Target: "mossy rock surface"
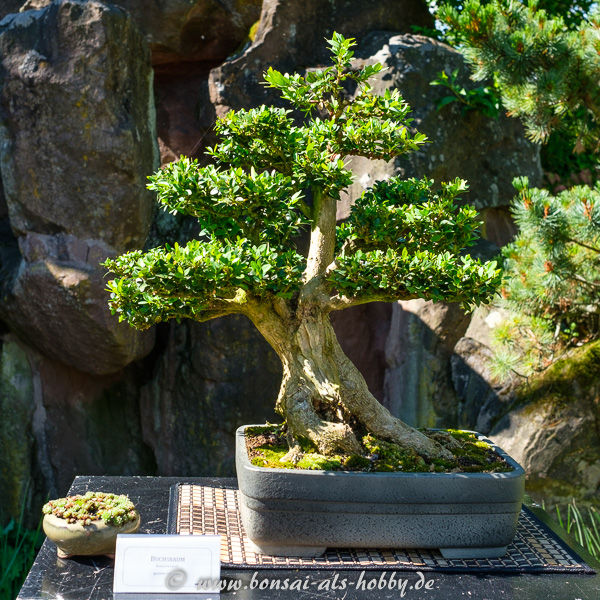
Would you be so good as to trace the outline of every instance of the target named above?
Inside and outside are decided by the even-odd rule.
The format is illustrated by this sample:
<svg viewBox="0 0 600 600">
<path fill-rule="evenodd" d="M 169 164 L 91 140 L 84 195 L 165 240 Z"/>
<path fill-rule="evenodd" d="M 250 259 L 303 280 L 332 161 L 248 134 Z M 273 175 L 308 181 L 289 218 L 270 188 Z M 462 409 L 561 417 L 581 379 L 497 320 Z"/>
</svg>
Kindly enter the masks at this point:
<svg viewBox="0 0 600 600">
<path fill-rule="evenodd" d="M 316 470 L 376 472 L 402 472 L 406 473 L 427 472 L 445 473 L 454 472 L 479 472 L 486 473 L 511 471 L 512 469 L 498 454 L 491 445 L 479 440 L 476 435 L 471 432 L 456 430 L 424 430 L 425 434 L 439 442 L 450 450 L 454 455 L 454 459 L 432 459 L 420 456 L 413 450 L 388 441 L 378 439 L 370 434 L 362 435 L 363 454 L 324 456 L 306 440 L 299 440 L 303 453 L 299 461 L 295 463 L 284 459 L 289 450 L 285 434 L 285 425 L 268 425 L 257 427 L 247 427 L 246 432 L 246 443 L 249 457 L 252 464 L 259 467 Z"/>
<path fill-rule="evenodd" d="M 495 425 L 489 436 L 523 467 L 528 475 L 526 490 L 538 501 L 544 500 L 547 506 L 566 504 L 574 498 L 579 502 L 597 503 L 600 480 L 600 392 L 600 339 L 570 351 L 567 356 L 553 364 L 544 372 L 536 376 L 517 390 L 514 402 L 507 413 Z"/>
</svg>

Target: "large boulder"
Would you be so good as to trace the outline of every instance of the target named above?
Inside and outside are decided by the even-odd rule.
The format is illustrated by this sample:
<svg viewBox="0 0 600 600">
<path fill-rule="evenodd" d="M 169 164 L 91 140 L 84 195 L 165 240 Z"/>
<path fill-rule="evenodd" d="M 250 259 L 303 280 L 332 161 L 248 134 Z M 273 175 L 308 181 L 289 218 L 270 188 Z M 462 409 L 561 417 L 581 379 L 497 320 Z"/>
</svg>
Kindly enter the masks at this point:
<svg viewBox="0 0 600 600">
<path fill-rule="evenodd" d="M 161 164 L 181 155 L 200 156 L 207 144 L 202 143 L 206 128 L 212 127 L 212 119 L 203 127 L 198 121 L 198 100 L 207 81 L 209 71 L 220 64 L 250 38 L 252 26 L 259 19 L 262 0 L 142 0 L 112 0 L 110 4 L 121 7 L 129 13 L 133 21 L 143 34 L 150 49 L 155 73 L 155 96 L 157 112 L 157 131 L 163 142 Z M 52 0 L 27 0 L 21 9 L 22 12 L 41 9 L 51 4 Z"/>
<path fill-rule="evenodd" d="M 84 373 L 43 356 L 24 345 L 9 333 L 0 337 L 0 409 L 2 416 L 0 431 L 0 514 L 3 519 L 18 518 L 24 508 L 27 524 L 34 527 L 38 524 L 41 505 L 50 497 L 62 496 L 67 492 L 74 477 L 81 474 L 114 475 L 153 475 L 156 469 L 152 454 L 142 440 L 139 407 L 140 369 L 132 365 L 115 374 L 101 377 Z"/>
<path fill-rule="evenodd" d="M 209 61 L 212 65 L 216 61 L 222 61 L 248 39 L 250 29 L 260 16 L 262 0 L 152 0 L 113 0 L 109 3 L 121 7 L 128 11 L 138 27 L 144 34 L 151 50 L 154 65 L 170 63 Z M 26 0 L 20 11 L 37 10 L 50 4 L 54 0 Z"/>
<path fill-rule="evenodd" d="M 119 252 L 142 246 L 153 215 L 153 200 L 146 188 L 146 177 L 159 162 L 155 130 L 150 55 L 143 37 L 123 10 L 95 1 L 57 0 L 43 10 L 13 15 L 3 21 L 0 30 L 0 132 L 2 177 L 12 228 L 17 235 L 33 232 L 47 234 L 66 232 L 77 237 L 102 240 Z"/>
<path fill-rule="evenodd" d="M 217 61 L 222 61 L 248 39 L 251 27 L 259 19 L 262 0 L 160 0 L 150 3 L 145 0 L 116 0 L 114 3 L 128 10 L 141 30 L 146 34 L 152 52 L 153 64 L 208 61 L 212 66 Z"/>
<path fill-rule="evenodd" d="M 334 2 L 324 2 L 320 0 L 306 0 L 302 2 L 291 2 L 283 0 L 264 0 L 261 16 L 252 45 L 239 56 L 233 57 L 211 72 L 209 83 L 211 100 L 219 117 L 231 109 L 250 108 L 266 103 L 282 104 L 277 93 L 262 85 L 263 73 L 270 66 L 279 70 L 292 72 L 308 67 L 317 66 L 330 60 L 330 53 L 324 41 L 336 31 L 348 37 L 354 37 L 360 44 L 368 33 L 379 30 L 402 32 L 411 32 L 411 26 L 432 26 L 433 21 L 426 4 L 420 0 L 338 0 Z"/>
<path fill-rule="evenodd" d="M 51 484 L 61 496 L 65 493 L 76 475 L 152 475 L 156 473 L 156 466 L 152 452 L 143 441 L 139 397 L 139 391 L 144 379 L 142 365 L 130 365 L 118 372 L 108 375 L 100 376 L 82 372 L 51 359 L 29 352 L 34 361 L 38 400 L 44 408 L 35 427 L 38 436 L 46 444 L 40 448 L 44 459 L 51 468 Z"/>
<path fill-rule="evenodd" d="M 254 327 L 242 316 L 232 316 L 201 324 L 190 321 L 160 325 L 159 330 L 160 345 L 165 349 L 109 375 L 88 374 L 42 355 L 24 345 L 10 333 L 0 337 L 0 411 L 3 416 L 0 431 L 0 487 L 4 492 L 0 498 L 0 512 L 6 518 L 17 517 L 24 503 L 32 525 L 37 525 L 40 506 L 48 496 L 65 495 L 75 475 L 211 475 L 234 476 L 235 432 L 238 425 L 277 420 L 274 409 L 282 373 L 280 361 Z"/>
<path fill-rule="evenodd" d="M 383 402 L 385 397 L 384 386 L 385 373 L 388 366 L 386 358 L 386 342 L 388 338 L 392 308 L 391 303 L 375 302 L 356 306 L 337 312 L 331 313 L 331 322 L 339 342 L 344 352 L 348 357 L 359 369 L 365 380 L 370 391 L 379 401 Z"/>
<path fill-rule="evenodd" d="M 507 409 L 514 400 L 515 381 L 500 381 L 495 378 L 491 368 L 493 353 L 492 332 L 506 317 L 506 311 L 493 306 L 480 306 L 473 313 L 467 330 L 454 348 L 450 361 L 452 382 L 458 401 L 457 426 L 466 429 L 473 429 L 487 435 L 500 418 L 506 413 Z"/>
<path fill-rule="evenodd" d="M 458 304 L 434 304 L 421 299 L 399 302 L 394 305 L 386 348 L 387 369 L 385 375 L 385 391 L 384 402 L 391 412 L 412 426 L 427 427 L 441 427 L 456 423 L 458 409 L 455 392 L 447 370 L 454 347 L 468 327 L 469 319 Z"/>
<path fill-rule="evenodd" d="M 30 233 L 19 238 L 22 261 L 0 306 L 0 313 L 20 339 L 50 357 L 56 357 L 64 363 L 86 372 L 99 374 L 116 372 L 125 365 L 148 354 L 154 343 L 154 332 L 138 332 L 125 323 L 119 323 L 117 317 L 111 314 L 107 304 L 105 269 L 98 264 L 108 257 L 114 257 L 115 251 L 108 245 L 96 240 L 83 240 L 66 234 L 46 235 Z"/>
<path fill-rule="evenodd" d="M 103 373 L 118 371 L 122 366 L 147 354 L 153 346 L 153 333 L 137 333 L 110 316 L 104 279 L 105 271 L 98 263 L 111 255 L 142 246 L 148 233 L 154 210 L 154 200 L 146 188 L 146 177 L 158 164 L 150 55 L 144 39 L 124 10 L 95 1 L 57 0 L 46 8 L 6 17 L 0 27 L 0 166 L 11 230 L 18 239 L 22 257 L 20 261 L 11 252 L 11 272 L 4 274 L 0 315 L 20 338 L 43 353 L 86 372 Z"/>
</svg>

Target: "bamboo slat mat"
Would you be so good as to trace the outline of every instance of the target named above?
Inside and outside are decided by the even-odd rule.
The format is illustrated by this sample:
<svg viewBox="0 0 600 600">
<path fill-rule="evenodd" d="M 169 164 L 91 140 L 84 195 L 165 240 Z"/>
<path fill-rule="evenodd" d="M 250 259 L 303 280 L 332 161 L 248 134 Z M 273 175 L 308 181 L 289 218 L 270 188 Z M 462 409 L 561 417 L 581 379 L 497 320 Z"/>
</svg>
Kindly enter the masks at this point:
<svg viewBox="0 0 600 600">
<path fill-rule="evenodd" d="M 520 515 L 516 537 L 505 556 L 497 559 L 444 559 L 438 551 L 423 549 L 397 549 L 387 550 L 365 549 L 328 549 L 322 558 L 276 557 L 257 554 L 249 549 L 240 516 L 238 505 L 238 491 L 234 489 L 207 487 L 192 485 L 177 485 L 171 491 L 171 502 L 169 512 L 168 533 L 187 535 L 222 535 L 221 559 L 223 568 L 244 569 L 351 569 L 443 571 L 494 573 L 534 572 L 555 573 L 595 573 L 589 566 L 528 510 L 524 507 Z"/>
</svg>

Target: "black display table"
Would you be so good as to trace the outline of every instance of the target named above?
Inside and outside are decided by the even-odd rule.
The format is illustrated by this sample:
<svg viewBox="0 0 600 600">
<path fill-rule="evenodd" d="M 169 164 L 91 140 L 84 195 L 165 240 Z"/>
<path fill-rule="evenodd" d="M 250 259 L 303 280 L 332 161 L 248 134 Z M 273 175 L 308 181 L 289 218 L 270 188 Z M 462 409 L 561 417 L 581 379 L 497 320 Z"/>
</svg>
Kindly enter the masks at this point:
<svg viewBox="0 0 600 600">
<path fill-rule="evenodd" d="M 590 566 L 597 571 L 596 575 L 570 574 L 550 574 L 486 575 L 431 572 L 420 573 L 405 571 L 369 571 L 361 575 L 361 571 L 293 570 L 222 570 L 222 579 L 231 587 L 221 592 L 221 598 L 235 600 L 310 600 L 378 600 L 397 598 L 443 600 L 465 599 L 480 600 L 578 600 L 600 600 L 600 565 L 587 555 L 539 509 L 533 509 L 536 515 L 582 556 Z M 55 545 L 46 539 L 17 600 L 112 600 L 113 561 L 104 557 L 67 559 L 57 559 Z M 174 484 L 181 483 L 219 487 L 236 487 L 236 479 L 211 478 L 124 477 L 81 477 L 75 479 L 68 494 L 84 493 L 89 490 L 127 494 L 139 509 L 142 521 L 141 533 L 161 534 L 166 532 L 170 489 Z M 397 579 L 408 580 L 403 590 L 397 588 Z M 268 580 L 270 587 L 260 589 L 258 584 Z M 279 589 L 270 589 L 276 580 L 280 581 Z M 369 582 L 374 589 L 366 589 Z"/>
</svg>

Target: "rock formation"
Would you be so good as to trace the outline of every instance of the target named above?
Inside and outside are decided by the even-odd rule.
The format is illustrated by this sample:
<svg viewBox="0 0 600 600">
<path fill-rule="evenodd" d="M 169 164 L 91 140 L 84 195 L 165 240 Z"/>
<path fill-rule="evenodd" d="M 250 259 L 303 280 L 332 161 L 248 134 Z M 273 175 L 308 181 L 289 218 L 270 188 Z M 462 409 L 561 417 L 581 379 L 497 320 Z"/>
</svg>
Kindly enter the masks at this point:
<svg viewBox="0 0 600 600">
<path fill-rule="evenodd" d="M 498 419 L 490 434 L 491 438 L 523 465 L 528 475 L 528 490 L 540 500 L 545 499 L 549 505 L 560 503 L 573 497 L 597 505 L 600 489 L 600 384 L 598 377 L 600 366 L 600 343 L 596 341 L 572 352 L 568 358 L 557 362 L 539 377 L 534 379 L 530 387 L 523 387 L 512 399 L 512 405 L 505 408 L 503 417 Z"/>
<path fill-rule="evenodd" d="M 432 18 L 422 0 L 342 0 L 338 2 L 261 0 L 113 0 L 29 0 L 4 3 L 0 9 L 0 341 L 0 488 L 12 490 L 0 500 L 4 515 L 17 513 L 27 488 L 31 507 L 50 494 L 64 494 L 75 474 L 233 475 L 233 434 L 238 425 L 270 419 L 282 369 L 275 354 L 243 317 L 229 317 L 207 323 L 168 323 L 142 334 L 118 322 L 108 311 L 102 260 L 127 250 L 187 239 L 198 234 L 196 222 L 156 211 L 154 199 L 145 189 L 146 175 L 182 153 L 199 157 L 209 141 L 215 117 L 227 110 L 274 101 L 274 95 L 259 83 L 268 65 L 287 71 L 315 68 L 327 61 L 323 40 L 336 30 L 359 40 L 359 61 L 383 61 L 388 68 L 377 84 L 379 89 L 399 87 L 414 110 L 415 123 L 433 142 L 408 160 L 371 165 L 355 160 L 356 183 L 340 207 L 339 218 L 345 218 L 355 197 L 376 179 L 393 175 L 468 179 L 472 190 L 464 197 L 482 212 L 487 240 L 475 250 L 488 258 L 513 232 L 505 209 L 512 196 L 511 177 L 527 173 L 535 183 L 540 173 L 536 148 L 525 141 L 518 122 L 502 117 L 496 121 L 448 105 L 439 113 L 434 106 L 445 90 L 428 85 L 439 71 L 459 69 L 460 85 L 472 86 L 461 56 L 443 44 L 411 34 L 411 25 L 432 26 Z M 457 307 L 417 303 L 363 305 L 335 315 L 332 319 L 346 353 L 361 367 L 373 393 L 400 415 L 411 413 L 418 423 L 492 427 L 505 414 L 511 395 L 488 382 L 484 316 L 466 317 Z"/>
<path fill-rule="evenodd" d="M 39 11 L 30 11 L 5 18 L 0 29 L 0 54 L 2 61 L 0 76 L 0 156 L 3 186 L 11 229 L 18 242 L 21 258 L 4 280 L 0 316 L 21 339 L 47 356 L 54 356 L 83 371 L 108 374 L 147 354 L 153 346 L 153 333 L 139 334 L 112 318 L 103 297 L 105 284 L 100 260 L 143 245 L 154 213 L 153 199 L 145 187 L 146 174 L 158 165 L 149 51 L 142 36 L 122 10 L 101 3 L 64 0 Z"/>
<path fill-rule="evenodd" d="M 223 60 L 234 51 L 247 39 L 250 28 L 259 18 L 261 6 L 260 0 L 158 0 L 151 2 L 144 0 L 113 0 L 110 4 L 123 8 L 128 13 L 145 38 L 152 55 L 153 65 L 206 61 L 210 63 Z M 18 1 L 14 3 L 12 12 L 44 9 L 54 0 L 27 0 L 24 4 Z"/>
<path fill-rule="evenodd" d="M 166 326 L 169 330 L 167 345 L 157 362 L 152 379 L 141 388 L 142 429 L 145 442 L 152 449 L 159 473 L 177 475 L 212 475 L 231 476 L 235 471 L 234 463 L 235 451 L 233 442 L 236 429 L 242 424 L 272 422 L 278 420 L 272 408 L 278 393 L 282 372 L 280 361 L 252 324 L 243 315 L 232 315 L 227 318 L 209 321 L 205 323 L 183 322 L 179 325 L 173 322 Z"/>
<path fill-rule="evenodd" d="M 362 45 L 364 38 L 371 32 L 380 30 L 407 33 L 411 32 L 411 26 L 432 26 L 433 21 L 424 3 L 407 0 L 342 0 L 327 3 L 320 0 L 306 0 L 300 3 L 283 0 L 264 0 L 261 16 L 252 44 L 240 55 L 232 57 L 210 74 L 210 98 L 218 117 L 232 109 L 247 108 L 266 104 L 285 105 L 276 92 L 262 85 L 264 71 L 270 66 L 283 72 L 293 72 L 308 67 L 315 67 L 327 63 L 329 55 L 324 39 L 329 39 L 334 31 L 355 39 Z"/>
</svg>

